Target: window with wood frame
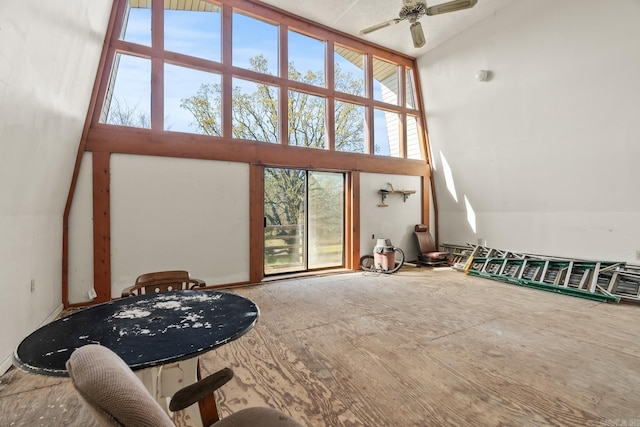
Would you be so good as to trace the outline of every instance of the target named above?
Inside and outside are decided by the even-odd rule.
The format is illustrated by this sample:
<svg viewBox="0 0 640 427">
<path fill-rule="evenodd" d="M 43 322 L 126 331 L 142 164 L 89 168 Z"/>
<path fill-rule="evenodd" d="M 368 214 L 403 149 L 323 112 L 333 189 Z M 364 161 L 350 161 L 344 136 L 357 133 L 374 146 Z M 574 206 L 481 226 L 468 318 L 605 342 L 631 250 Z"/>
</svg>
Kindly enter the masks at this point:
<svg viewBox="0 0 640 427">
<path fill-rule="evenodd" d="M 109 72 L 100 104 L 99 124 L 205 135 L 215 144 L 216 140 L 261 142 L 322 150 L 415 160 L 425 160 L 424 128 L 415 89 L 414 60 L 332 32 L 326 28 L 295 17 L 282 15 L 273 9 L 248 0 L 204 1 L 125 0 L 120 10 L 111 44 L 112 54 L 107 56 Z"/>
</svg>

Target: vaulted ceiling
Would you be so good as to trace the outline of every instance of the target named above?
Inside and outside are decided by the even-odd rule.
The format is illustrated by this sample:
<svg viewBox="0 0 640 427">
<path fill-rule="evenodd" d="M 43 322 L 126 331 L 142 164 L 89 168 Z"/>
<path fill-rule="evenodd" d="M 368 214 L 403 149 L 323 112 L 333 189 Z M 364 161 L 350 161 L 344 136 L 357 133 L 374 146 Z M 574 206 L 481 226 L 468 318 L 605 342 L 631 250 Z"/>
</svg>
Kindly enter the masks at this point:
<svg viewBox="0 0 640 427">
<path fill-rule="evenodd" d="M 403 5 L 403 0 L 263 0 L 263 2 L 343 32 L 414 57 L 419 56 L 506 6 L 514 0 L 479 0 L 473 8 L 455 12 L 433 16 L 424 16 L 420 21 L 426 37 L 426 45 L 420 48 L 414 48 L 411 39 L 408 22 L 404 21 L 363 36 L 358 35 L 360 31 L 371 26 L 396 18 Z M 444 3 L 449 0 L 427 0 L 428 6 Z"/>
</svg>

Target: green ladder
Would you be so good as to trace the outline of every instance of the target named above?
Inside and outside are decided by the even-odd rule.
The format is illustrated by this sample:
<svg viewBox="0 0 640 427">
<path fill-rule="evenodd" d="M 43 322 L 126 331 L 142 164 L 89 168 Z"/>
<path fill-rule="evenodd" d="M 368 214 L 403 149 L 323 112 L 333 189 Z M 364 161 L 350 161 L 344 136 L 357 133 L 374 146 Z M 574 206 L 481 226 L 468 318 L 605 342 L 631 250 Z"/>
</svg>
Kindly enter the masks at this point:
<svg viewBox="0 0 640 427">
<path fill-rule="evenodd" d="M 457 246 L 459 256 L 454 265 L 455 268 L 473 276 L 482 277 L 507 283 L 603 302 L 609 301 L 616 302 L 624 301 L 640 303 L 640 266 L 630 266 L 623 262 L 582 260 L 521 253 L 469 244 L 465 247 Z"/>
</svg>

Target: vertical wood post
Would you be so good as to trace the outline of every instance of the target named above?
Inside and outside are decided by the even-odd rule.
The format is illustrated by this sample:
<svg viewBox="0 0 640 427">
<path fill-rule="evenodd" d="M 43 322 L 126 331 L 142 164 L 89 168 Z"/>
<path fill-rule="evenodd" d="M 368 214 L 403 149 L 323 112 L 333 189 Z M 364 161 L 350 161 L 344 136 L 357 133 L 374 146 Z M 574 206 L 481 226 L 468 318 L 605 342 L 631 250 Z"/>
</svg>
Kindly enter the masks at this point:
<svg viewBox="0 0 640 427">
<path fill-rule="evenodd" d="M 110 153 L 106 152 L 94 152 L 92 156 L 93 164 L 93 218 L 94 252 L 94 286 L 97 296 L 94 302 L 99 303 L 111 300 L 110 231 Z"/>
<path fill-rule="evenodd" d="M 249 203 L 250 217 L 250 248 L 249 283 L 260 283 L 264 277 L 264 182 L 263 178 L 264 172 L 264 167 L 260 165 L 255 165 L 250 165 L 249 180 L 249 187 L 250 199 Z"/>
<path fill-rule="evenodd" d="M 346 267 L 355 270 L 359 269 L 360 253 L 360 171 L 355 171 L 350 174 L 348 194 L 349 192 L 351 202 L 348 216 L 346 233 L 349 243 L 348 247 L 350 250 L 350 259 L 346 259 Z"/>
</svg>

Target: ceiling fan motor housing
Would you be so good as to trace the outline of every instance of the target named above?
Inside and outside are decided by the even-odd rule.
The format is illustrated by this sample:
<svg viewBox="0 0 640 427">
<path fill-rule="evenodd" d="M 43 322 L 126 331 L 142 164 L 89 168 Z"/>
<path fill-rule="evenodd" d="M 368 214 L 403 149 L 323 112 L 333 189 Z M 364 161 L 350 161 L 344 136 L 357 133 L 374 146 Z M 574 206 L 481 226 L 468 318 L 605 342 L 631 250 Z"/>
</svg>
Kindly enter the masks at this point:
<svg viewBox="0 0 640 427">
<path fill-rule="evenodd" d="M 422 2 L 416 2 L 416 3 L 409 5 L 403 6 L 399 13 L 399 17 L 404 20 L 404 19 L 408 19 L 412 22 L 418 19 L 426 14 L 426 3 Z"/>
</svg>

